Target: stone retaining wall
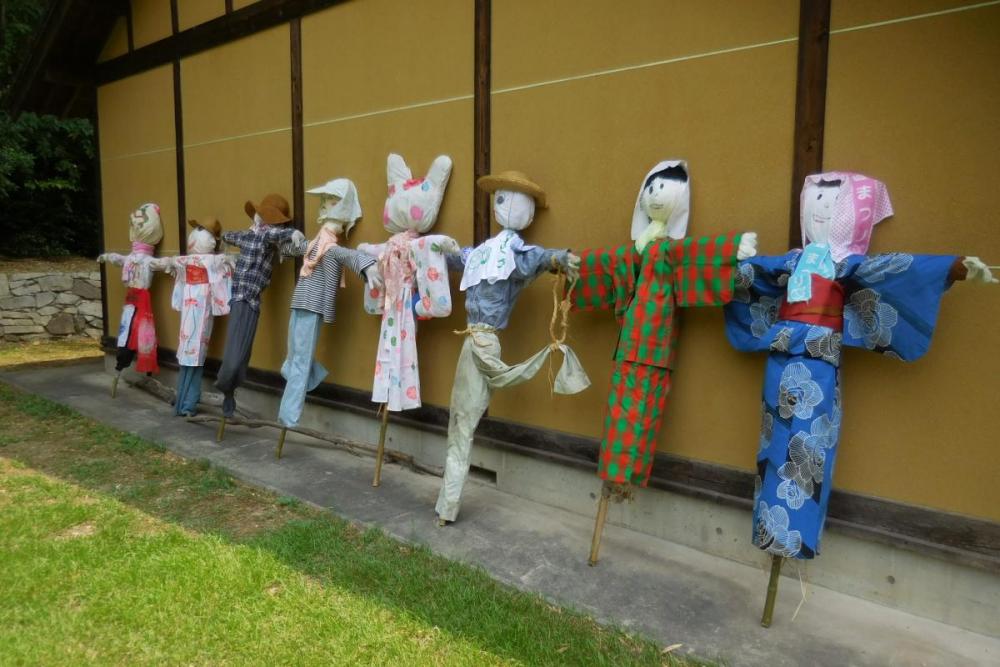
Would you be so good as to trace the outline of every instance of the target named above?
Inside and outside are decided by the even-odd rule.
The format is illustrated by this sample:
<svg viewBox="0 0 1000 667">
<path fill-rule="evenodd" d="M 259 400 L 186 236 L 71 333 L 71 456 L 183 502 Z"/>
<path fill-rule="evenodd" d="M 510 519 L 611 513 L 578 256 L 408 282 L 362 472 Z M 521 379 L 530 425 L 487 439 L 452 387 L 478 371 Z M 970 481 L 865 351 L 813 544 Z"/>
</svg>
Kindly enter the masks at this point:
<svg viewBox="0 0 1000 667">
<path fill-rule="evenodd" d="M 51 273 L 0 273 L 0 341 L 18 341 L 79 335 L 99 339 L 103 333 L 100 272 L 55 272 Z"/>
</svg>

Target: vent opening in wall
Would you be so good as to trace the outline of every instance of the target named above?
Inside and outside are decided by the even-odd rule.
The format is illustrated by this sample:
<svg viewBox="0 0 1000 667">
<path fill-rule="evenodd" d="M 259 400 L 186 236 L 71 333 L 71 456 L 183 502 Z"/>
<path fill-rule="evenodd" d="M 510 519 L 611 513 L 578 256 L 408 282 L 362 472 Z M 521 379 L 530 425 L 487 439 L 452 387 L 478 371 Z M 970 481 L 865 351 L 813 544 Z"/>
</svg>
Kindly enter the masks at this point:
<svg viewBox="0 0 1000 667">
<path fill-rule="evenodd" d="M 495 486 L 497 483 L 497 474 L 495 471 L 484 468 L 478 466 L 472 465 L 469 470 L 469 478 L 478 482 Z"/>
</svg>

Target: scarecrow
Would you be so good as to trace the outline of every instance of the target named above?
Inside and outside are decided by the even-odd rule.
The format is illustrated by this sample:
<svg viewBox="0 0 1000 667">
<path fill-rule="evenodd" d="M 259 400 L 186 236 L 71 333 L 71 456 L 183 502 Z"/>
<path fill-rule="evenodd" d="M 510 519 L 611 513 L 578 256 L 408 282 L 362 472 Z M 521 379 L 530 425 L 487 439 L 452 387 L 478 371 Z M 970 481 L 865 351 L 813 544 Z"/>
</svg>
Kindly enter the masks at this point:
<svg viewBox="0 0 1000 667">
<path fill-rule="evenodd" d="M 762 623 L 766 628 L 771 623 L 778 576 L 784 558 L 812 559 L 818 554 L 830 494 L 842 414 L 839 370 L 842 346 L 857 347 L 905 361 L 913 361 L 926 354 L 935 327 L 941 297 L 955 279 L 995 283 L 988 267 L 977 258 L 896 253 L 866 256 L 873 226 L 894 214 L 884 183 L 857 173 L 831 172 L 807 176 L 801 194 L 802 247 L 776 257 L 756 257 L 740 262 L 735 296 L 725 309 L 727 336 L 737 350 L 767 352 L 753 514 L 753 544 L 772 555 L 772 566 Z"/>
<path fill-rule="evenodd" d="M 291 254 L 303 256 L 303 262 L 292 298 L 288 332 L 288 352 L 280 373 L 287 380 L 280 404 L 278 419 L 282 427 L 276 454 L 280 458 L 287 428 L 297 426 L 302 413 L 306 393 L 316 387 L 329 373 L 314 357 L 321 327 L 335 322 L 337 289 L 344 285 L 343 268 L 347 267 L 366 280 L 369 289 L 379 290 L 382 286 L 375 259 L 366 253 L 341 247 L 338 243 L 341 236 L 346 237 L 362 213 L 355 184 L 347 178 L 339 178 L 306 192 L 321 197 L 317 223 L 321 226 L 318 235 L 308 243 L 304 238 L 290 248 Z"/>
<path fill-rule="evenodd" d="M 756 254 L 756 233 L 729 233 L 711 237 L 685 238 L 689 215 L 690 192 L 687 165 L 684 161 L 671 160 L 658 163 L 645 177 L 635 203 L 631 233 L 632 243 L 611 248 L 588 249 L 581 253 L 580 286 L 573 297 L 574 308 L 581 310 L 612 309 L 620 326 L 598 464 L 598 475 L 604 479 L 588 563 L 596 565 L 609 500 L 631 499 L 633 486 L 646 487 L 651 470 L 671 379 L 678 329 L 674 308 L 726 304 L 732 297 L 737 260 Z"/>
<path fill-rule="evenodd" d="M 437 156 L 425 177 L 415 179 L 401 156 L 390 153 L 387 162 L 388 195 L 383 212 L 383 227 L 394 234 L 383 244 L 359 244 L 358 249 L 377 258 L 379 271 L 385 287 L 373 287 L 366 291 L 365 308 L 368 313 L 382 316 L 375 367 L 372 401 L 383 404 L 383 413 L 373 486 L 379 487 L 388 413 L 416 408 L 421 405 L 416 338 L 416 320 L 448 316 L 452 312 L 446 254 L 459 251 L 458 242 L 446 236 L 426 234 L 435 223 L 450 175 L 452 160 L 447 156 Z"/>
<path fill-rule="evenodd" d="M 154 259 L 155 246 L 162 240 L 163 234 L 159 206 L 154 203 L 145 203 L 130 215 L 129 237 L 131 242 L 131 251 L 127 256 L 116 253 L 103 253 L 96 260 L 101 263 L 109 262 L 122 268 L 122 280 L 127 288 L 118 334 L 116 360 L 116 375 L 112 383 L 111 394 L 115 398 L 122 371 L 135 360 L 137 372 L 151 374 L 158 372 L 156 331 L 149 290 L 155 270 L 163 270 L 163 266 Z"/>
<path fill-rule="evenodd" d="M 217 441 L 222 439 L 227 419 L 235 413 L 235 391 L 244 379 L 249 362 L 259 317 L 261 294 L 270 283 L 275 252 L 283 257 L 288 255 L 290 246 L 300 242 L 305 237 L 289 225 L 291 220 L 288 202 L 279 194 L 267 194 L 258 205 L 248 200 L 243 208 L 252 222 L 248 230 L 225 232 L 222 236 L 224 243 L 240 248 L 232 284 L 226 345 L 215 385 L 223 394 L 223 417 L 218 430 Z"/>
<path fill-rule="evenodd" d="M 187 241 L 188 254 L 156 260 L 175 276 L 175 285 L 172 297 L 172 307 L 181 313 L 181 318 L 177 352 L 179 371 L 176 391 L 175 414 L 179 416 L 195 416 L 200 399 L 203 370 L 213 326 L 214 317 L 229 314 L 230 306 L 233 260 L 220 252 L 221 224 L 216 218 L 207 217 L 200 220 L 188 220 L 192 228 Z"/>
<path fill-rule="evenodd" d="M 572 350 L 553 336 L 553 343 L 523 362 L 511 366 L 503 361 L 497 331 L 507 328 L 511 312 L 521 291 L 545 271 L 559 271 L 576 279 L 581 259 L 566 249 L 547 249 L 525 244 L 518 232 L 528 227 L 533 220 L 536 207 L 546 208 L 545 192 L 521 172 L 509 171 L 495 175 L 482 176 L 477 182 L 479 189 L 492 194 L 494 216 L 502 231 L 474 249 L 467 249 L 447 257 L 450 268 L 463 271 L 460 289 L 466 293 L 467 329 L 458 333 L 466 336 L 459 358 L 451 397 L 447 452 L 443 480 L 436 507 L 440 527 L 456 520 L 459 511 L 461 493 L 468 474 L 474 433 L 495 389 L 515 386 L 533 378 L 555 347 L 564 353 L 564 362 L 555 381 L 554 392 L 573 395 L 591 384 Z"/>
</svg>

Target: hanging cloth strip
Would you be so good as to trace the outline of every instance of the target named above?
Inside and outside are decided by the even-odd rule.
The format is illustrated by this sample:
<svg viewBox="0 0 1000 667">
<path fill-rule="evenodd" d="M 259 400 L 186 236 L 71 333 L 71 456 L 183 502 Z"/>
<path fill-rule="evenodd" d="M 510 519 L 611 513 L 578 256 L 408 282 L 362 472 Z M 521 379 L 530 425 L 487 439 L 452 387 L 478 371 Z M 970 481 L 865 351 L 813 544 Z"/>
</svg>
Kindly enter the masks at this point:
<svg viewBox="0 0 1000 667">
<path fill-rule="evenodd" d="M 513 365 L 505 363 L 493 350 L 499 351 L 500 347 L 493 327 L 481 324 L 471 324 L 464 330 L 453 333 L 472 336 L 475 343 L 472 348 L 477 369 L 482 373 L 491 389 L 495 389 L 518 385 L 534 377 L 554 350 L 562 351 L 564 358 L 557 376 L 549 381 L 555 393 L 569 395 L 578 393 L 590 386 L 591 382 L 578 358 L 571 348 L 564 343 L 568 332 L 568 314 L 570 307 L 570 295 L 575 285 L 575 280 L 570 286 L 564 298 L 559 297 L 564 278 L 560 276 L 553 281 L 553 311 L 549 327 L 551 342 L 544 348 L 524 361 Z"/>
</svg>

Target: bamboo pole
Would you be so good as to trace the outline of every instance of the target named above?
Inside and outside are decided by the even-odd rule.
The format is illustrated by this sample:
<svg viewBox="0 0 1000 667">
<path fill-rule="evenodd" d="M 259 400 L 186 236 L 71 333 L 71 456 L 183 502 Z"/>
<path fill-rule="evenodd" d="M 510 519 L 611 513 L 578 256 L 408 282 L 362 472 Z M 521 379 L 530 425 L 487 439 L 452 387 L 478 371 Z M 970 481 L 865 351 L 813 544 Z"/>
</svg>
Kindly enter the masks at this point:
<svg viewBox="0 0 1000 667">
<path fill-rule="evenodd" d="M 118 371 L 115 376 L 112 383 L 111 388 L 111 397 L 116 398 L 117 393 L 117 389 L 121 375 L 121 371 Z"/>
<path fill-rule="evenodd" d="M 602 486 L 601 496 L 596 517 L 594 530 L 588 563 L 591 566 L 596 566 L 604 527 L 606 520 L 611 493 L 611 487 L 609 482 L 605 481 Z"/>
<path fill-rule="evenodd" d="M 773 554 L 769 580 L 767 588 L 767 594 L 761 622 L 762 627 L 768 628 L 771 626 L 779 579 L 780 571 L 784 558 Z"/>
<path fill-rule="evenodd" d="M 376 453 L 376 457 L 374 478 L 372 484 L 373 487 L 379 487 L 381 479 L 381 471 L 383 463 L 385 448 L 385 443 L 389 412 L 387 404 L 382 404 L 382 416 L 379 439 Z"/>
<path fill-rule="evenodd" d="M 220 419 L 220 423 L 217 432 L 216 438 L 216 442 L 221 442 L 224 437 L 227 418 L 223 415 Z"/>
<path fill-rule="evenodd" d="M 280 431 L 279 438 L 276 450 L 276 458 L 280 460 L 281 456 L 283 447 L 287 433 L 287 428 L 282 428 Z"/>
</svg>

